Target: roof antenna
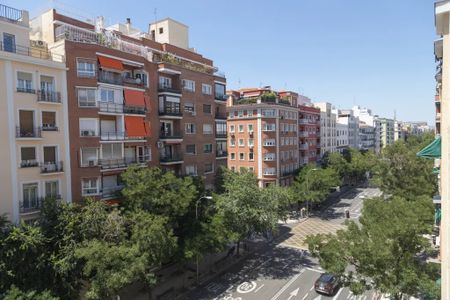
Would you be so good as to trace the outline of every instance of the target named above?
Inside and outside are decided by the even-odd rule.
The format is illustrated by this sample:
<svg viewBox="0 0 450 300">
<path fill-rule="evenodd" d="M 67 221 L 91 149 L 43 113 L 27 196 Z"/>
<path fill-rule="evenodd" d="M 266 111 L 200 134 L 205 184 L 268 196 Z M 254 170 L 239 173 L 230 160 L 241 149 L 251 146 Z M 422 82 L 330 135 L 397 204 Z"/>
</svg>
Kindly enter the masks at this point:
<svg viewBox="0 0 450 300">
<path fill-rule="evenodd" d="M 156 43 L 157 41 L 157 36 L 158 32 L 157 28 L 158 30 L 157 25 L 157 8 L 154 8 L 155 24 L 155 30 L 154 39 Z"/>
</svg>

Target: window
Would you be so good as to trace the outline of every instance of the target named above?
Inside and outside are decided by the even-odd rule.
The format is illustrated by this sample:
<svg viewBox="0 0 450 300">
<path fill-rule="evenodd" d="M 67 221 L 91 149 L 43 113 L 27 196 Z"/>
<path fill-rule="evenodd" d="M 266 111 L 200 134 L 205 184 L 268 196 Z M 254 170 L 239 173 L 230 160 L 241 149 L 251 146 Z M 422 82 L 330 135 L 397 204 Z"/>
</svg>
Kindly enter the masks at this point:
<svg viewBox="0 0 450 300">
<path fill-rule="evenodd" d="M 273 109 L 262 109 L 261 112 L 262 116 L 267 117 L 275 117 L 275 110 Z"/>
<path fill-rule="evenodd" d="M 163 34 L 164 31 L 162 27 L 160 28 L 159 29 L 159 34 Z"/>
<path fill-rule="evenodd" d="M 196 176 L 197 174 L 197 170 L 196 165 L 187 165 L 185 168 L 186 175 L 191 176 Z"/>
<path fill-rule="evenodd" d="M 254 172 L 254 167 L 251 167 L 251 166 L 247 169 L 251 172 Z"/>
<path fill-rule="evenodd" d="M 264 161 L 274 161 L 276 156 L 275 157 L 275 153 L 265 153 L 264 156 Z M 284 159 L 284 152 L 282 152 L 282 156 Z"/>
<path fill-rule="evenodd" d="M 87 60 L 79 59 L 77 59 L 77 76 L 80 77 L 86 77 L 90 78 L 91 77 L 95 77 L 96 73 L 95 68 L 96 70 L 96 66 L 95 62 Z"/>
<path fill-rule="evenodd" d="M 266 139 L 263 141 L 263 145 L 266 146 L 275 146 L 275 139 Z"/>
<path fill-rule="evenodd" d="M 229 119 L 233 119 L 235 115 L 235 112 L 234 111 L 230 111 L 229 114 Z"/>
<path fill-rule="evenodd" d="M 100 91 L 100 101 L 105 102 L 114 103 L 115 93 L 113 92 L 116 92 L 112 89 L 101 88 Z"/>
<path fill-rule="evenodd" d="M 96 90 L 94 89 L 80 88 L 77 89 L 78 103 L 79 107 L 95 107 L 96 105 Z"/>
<path fill-rule="evenodd" d="M 216 125 L 216 133 L 217 135 L 221 135 L 226 136 L 226 131 L 227 133 L 226 128 L 227 126 L 225 122 L 217 122 Z"/>
<path fill-rule="evenodd" d="M 162 88 L 171 88 L 172 86 L 172 79 L 168 77 L 160 76 L 159 79 L 159 87 Z"/>
<path fill-rule="evenodd" d="M 253 161 L 254 159 L 254 154 L 255 153 L 251 152 L 248 154 L 249 160 L 249 161 Z"/>
<path fill-rule="evenodd" d="M 82 179 L 82 195 L 85 196 L 96 194 L 98 194 L 98 179 L 96 178 L 86 178 Z"/>
<path fill-rule="evenodd" d="M 244 132 L 244 125 L 240 125 L 238 126 L 239 130 L 240 133 Z"/>
<path fill-rule="evenodd" d="M 283 137 L 280 138 L 281 146 L 284 146 L 285 144 L 285 138 Z"/>
<path fill-rule="evenodd" d="M 204 144 L 203 152 L 206 153 L 212 153 L 212 144 Z"/>
<path fill-rule="evenodd" d="M 122 144 L 118 143 L 113 143 L 109 144 L 102 144 L 102 158 L 105 159 L 111 159 L 115 160 L 116 159 L 121 159 L 123 158 L 122 149 Z"/>
<path fill-rule="evenodd" d="M 191 123 L 186 123 L 185 126 L 185 130 L 186 134 L 195 134 L 196 132 L 195 124 Z"/>
<path fill-rule="evenodd" d="M 263 131 L 275 131 L 276 128 L 276 124 L 272 123 L 265 123 L 263 126 Z"/>
<path fill-rule="evenodd" d="M 253 138 L 249 138 L 248 141 L 248 145 L 249 147 L 253 147 L 254 145 L 254 139 Z"/>
<path fill-rule="evenodd" d="M 81 119 L 79 120 L 80 132 L 80 136 L 85 136 L 83 137 L 92 136 L 97 136 L 97 123 L 98 123 L 97 119 Z"/>
<path fill-rule="evenodd" d="M 17 72 L 17 91 L 20 92 L 30 93 L 34 93 L 32 82 L 32 74 L 30 73 L 21 72 Z"/>
<path fill-rule="evenodd" d="M 230 128 L 230 133 L 234 133 L 235 131 L 235 125 L 231 125 L 229 126 Z"/>
<path fill-rule="evenodd" d="M 233 147 L 235 146 L 235 140 L 236 139 L 232 138 L 230 140 L 230 146 Z"/>
<path fill-rule="evenodd" d="M 211 124 L 203 124 L 203 134 L 212 134 L 213 132 L 213 128 Z"/>
<path fill-rule="evenodd" d="M 208 84 L 202 84 L 202 93 L 204 94 L 211 95 L 212 93 L 212 86 Z"/>
<path fill-rule="evenodd" d="M 236 168 L 235 167 L 235 166 L 231 166 L 231 169 L 234 173 Z"/>
<path fill-rule="evenodd" d="M 42 130 L 45 131 L 54 131 L 58 130 L 57 126 L 56 125 L 56 112 L 52 112 L 44 111 L 42 113 Z"/>
<path fill-rule="evenodd" d="M 204 174 L 214 173 L 212 172 L 214 172 L 214 168 L 213 163 L 205 163 L 204 168 Z"/>
<path fill-rule="evenodd" d="M 21 162 L 20 166 L 23 168 L 30 167 L 35 167 L 39 164 L 38 163 L 36 159 L 36 148 L 34 147 L 22 147 L 21 150 Z"/>
<path fill-rule="evenodd" d="M 3 50 L 9 52 L 16 52 L 16 46 L 15 39 L 15 35 L 9 34 L 4 32 L 3 35 Z"/>
<path fill-rule="evenodd" d="M 184 110 L 185 112 L 189 112 L 193 114 L 195 113 L 195 107 L 193 103 L 185 103 L 184 106 Z"/>
<path fill-rule="evenodd" d="M 195 81 L 186 79 L 183 79 L 182 82 L 183 89 L 188 91 L 195 92 Z"/>
<path fill-rule="evenodd" d="M 244 111 L 243 110 L 239 110 L 238 113 L 238 117 L 242 118 L 244 115 Z"/>
<path fill-rule="evenodd" d="M 239 160 L 245 160 L 245 154 L 241 152 L 240 154 L 239 152 Z"/>
<path fill-rule="evenodd" d="M 231 153 L 230 154 L 230 158 L 231 160 L 235 160 L 235 153 L 233 152 Z"/>
<path fill-rule="evenodd" d="M 212 111 L 211 106 L 212 105 L 207 104 L 203 104 L 203 112 L 206 114 L 211 114 Z"/>
<path fill-rule="evenodd" d="M 59 182 L 57 181 L 48 181 L 46 182 L 45 183 L 45 196 L 46 198 L 59 199 Z"/>
<path fill-rule="evenodd" d="M 247 110 L 247 117 L 249 117 L 253 116 L 253 110 Z"/>
<path fill-rule="evenodd" d="M 265 175 L 276 175 L 276 168 L 264 168 L 263 173 Z"/>
<path fill-rule="evenodd" d="M 98 148 L 82 148 L 81 151 L 81 167 L 92 167 L 98 165 Z"/>
<path fill-rule="evenodd" d="M 238 143 L 239 141 L 239 147 L 244 147 L 245 143 L 244 144 L 244 139 L 239 139 Z"/>
<path fill-rule="evenodd" d="M 226 90 L 225 85 L 220 84 L 216 83 L 215 84 L 215 98 L 221 100 L 223 100 L 225 97 Z"/>
<path fill-rule="evenodd" d="M 29 183 L 27 184 L 23 184 L 23 196 L 21 205 L 21 209 L 23 210 L 39 208 L 38 187 L 38 183 Z"/>
<path fill-rule="evenodd" d="M 186 145 L 186 154 L 188 154 L 195 155 L 196 153 L 196 145 L 194 144 L 190 144 Z"/>
</svg>

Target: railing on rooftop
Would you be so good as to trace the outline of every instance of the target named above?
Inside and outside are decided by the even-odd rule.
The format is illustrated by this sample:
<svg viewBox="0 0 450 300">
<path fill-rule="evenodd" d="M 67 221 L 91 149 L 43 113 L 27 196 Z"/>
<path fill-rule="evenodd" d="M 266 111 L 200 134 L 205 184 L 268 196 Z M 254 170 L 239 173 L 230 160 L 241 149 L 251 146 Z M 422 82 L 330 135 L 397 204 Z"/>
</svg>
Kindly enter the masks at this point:
<svg viewBox="0 0 450 300">
<path fill-rule="evenodd" d="M 15 23 L 21 22 L 22 18 L 22 11 L 5 5 L 0 4 L 0 18 L 2 18 L 6 19 Z"/>
<path fill-rule="evenodd" d="M 34 48 L 27 47 L 14 44 L 4 44 L 1 40 L 0 42 L 0 51 L 8 52 L 17 54 L 36 58 L 58 62 L 64 62 L 64 56 L 56 54 L 54 54 L 46 50 Z"/>
</svg>

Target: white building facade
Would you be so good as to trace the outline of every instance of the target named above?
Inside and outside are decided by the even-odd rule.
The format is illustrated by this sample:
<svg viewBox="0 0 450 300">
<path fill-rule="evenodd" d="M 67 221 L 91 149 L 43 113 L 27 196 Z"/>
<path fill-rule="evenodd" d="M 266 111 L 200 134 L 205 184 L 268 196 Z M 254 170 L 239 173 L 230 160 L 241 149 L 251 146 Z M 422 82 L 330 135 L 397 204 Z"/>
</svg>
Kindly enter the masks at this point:
<svg viewBox="0 0 450 300">
<path fill-rule="evenodd" d="M 320 135 L 321 153 L 321 157 L 327 152 L 332 153 L 337 151 L 336 130 L 336 115 L 333 111 L 331 103 L 325 102 L 315 103 L 315 106 L 319 108 L 321 111 L 320 115 L 321 119 Z"/>
</svg>

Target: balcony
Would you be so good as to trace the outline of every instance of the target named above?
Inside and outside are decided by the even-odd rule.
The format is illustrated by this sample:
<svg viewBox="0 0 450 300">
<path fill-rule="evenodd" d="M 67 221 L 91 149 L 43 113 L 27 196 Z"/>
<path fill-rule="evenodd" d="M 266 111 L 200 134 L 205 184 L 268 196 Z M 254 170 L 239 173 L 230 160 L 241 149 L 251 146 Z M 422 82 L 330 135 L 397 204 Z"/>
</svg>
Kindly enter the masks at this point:
<svg viewBox="0 0 450 300">
<path fill-rule="evenodd" d="M 215 112 L 215 119 L 217 119 L 226 120 L 227 119 L 227 115 L 226 112 Z"/>
<path fill-rule="evenodd" d="M 169 139 L 180 140 L 184 137 L 183 136 L 181 132 L 160 132 L 160 136 L 159 134 L 160 139 Z"/>
<path fill-rule="evenodd" d="M 99 165 L 102 167 L 100 168 L 106 170 L 111 169 L 115 169 L 126 168 L 127 166 L 127 164 L 124 158 L 120 158 L 118 159 L 100 159 L 99 161 Z"/>
<path fill-rule="evenodd" d="M 297 134 L 299 134 L 299 137 L 309 137 L 309 133 L 305 131 L 301 131 Z"/>
<path fill-rule="evenodd" d="M 0 19 L 3 20 L 13 23 L 21 23 L 23 20 L 23 13 L 22 11 L 8 6 L 2 5 L 0 3 Z"/>
<path fill-rule="evenodd" d="M 19 138 L 42 138 L 42 136 L 41 131 L 42 131 L 41 127 L 27 128 L 21 128 L 20 126 L 16 126 L 16 137 Z"/>
<path fill-rule="evenodd" d="M 216 131 L 215 135 L 217 139 L 218 138 L 226 138 L 227 136 L 227 132 L 225 131 Z"/>
<path fill-rule="evenodd" d="M 57 124 L 52 123 L 54 124 L 43 124 L 42 129 L 42 131 L 57 131 L 59 130 L 58 126 L 55 125 Z"/>
<path fill-rule="evenodd" d="M 51 91 L 38 90 L 37 96 L 38 95 L 37 101 L 39 102 L 43 102 L 60 104 L 61 102 L 61 96 L 59 92 Z"/>
<path fill-rule="evenodd" d="M 56 54 L 53 54 L 49 51 L 38 48 L 32 48 L 18 45 L 14 44 L 8 45 L 10 44 L 4 44 L 1 40 L 0 42 L 0 51 L 8 52 L 13 53 L 20 55 L 32 57 L 47 60 L 58 62 L 64 62 L 65 60 L 64 56 Z"/>
<path fill-rule="evenodd" d="M 225 150 L 216 150 L 216 157 L 219 158 L 226 158 L 228 156 L 228 152 Z"/>
<path fill-rule="evenodd" d="M 309 145 L 307 144 L 300 144 L 299 148 L 302 150 L 309 150 Z"/>
<path fill-rule="evenodd" d="M 61 161 L 57 162 L 52 162 L 42 163 L 40 164 L 41 174 L 45 174 L 58 173 L 63 172 L 63 162 Z"/>
<path fill-rule="evenodd" d="M 146 108 L 144 107 L 125 106 L 124 106 L 123 108 L 123 112 L 126 114 L 134 114 L 145 115 L 146 113 Z"/>
<path fill-rule="evenodd" d="M 137 77 L 130 77 L 124 76 L 123 79 L 123 83 L 134 86 L 138 88 L 142 88 L 146 87 L 146 82 L 144 82 L 141 78 Z"/>
<path fill-rule="evenodd" d="M 34 89 L 28 88 L 17 87 L 17 89 L 16 89 L 18 93 L 25 93 L 32 94 L 36 94 L 36 91 Z"/>
<path fill-rule="evenodd" d="M 166 115 L 167 116 L 174 116 L 181 117 L 182 115 L 182 113 L 180 103 L 170 102 L 164 102 L 164 105 L 159 107 L 159 115 L 162 116 Z"/>
<path fill-rule="evenodd" d="M 215 100 L 220 101 L 226 101 L 227 99 L 227 95 L 221 94 L 215 94 Z"/>
<path fill-rule="evenodd" d="M 39 165 L 39 163 L 35 160 L 22 160 L 20 164 L 20 168 L 27 168 L 38 167 Z"/>
<path fill-rule="evenodd" d="M 97 78 L 98 82 L 111 84 L 118 85 L 123 85 L 123 79 L 121 75 L 120 74 L 108 71 L 98 70 L 98 74 Z"/>
<path fill-rule="evenodd" d="M 118 114 L 123 113 L 124 109 L 124 105 L 122 104 L 117 103 L 103 102 L 99 101 L 98 103 L 99 111 L 101 112 L 112 113 L 116 113 Z"/>
<path fill-rule="evenodd" d="M 113 186 L 103 187 L 103 188 L 101 193 L 102 199 L 107 199 L 120 197 L 121 195 L 121 190 L 125 187 L 121 185 L 118 186 Z"/>
<path fill-rule="evenodd" d="M 144 164 L 150 161 L 151 159 L 150 155 L 141 155 L 143 156 L 139 156 L 131 158 L 127 158 L 126 157 L 125 162 L 127 165 L 140 164 Z"/>
<path fill-rule="evenodd" d="M 163 164 L 179 164 L 183 163 L 183 157 L 181 153 L 173 153 L 175 154 L 167 155 L 162 154 L 160 157 L 160 163 Z"/>
<path fill-rule="evenodd" d="M 123 132 L 115 131 L 113 132 L 101 132 L 100 135 L 100 140 L 103 141 L 121 141 L 125 139 L 125 133 Z"/>
<path fill-rule="evenodd" d="M 160 84 L 158 86 L 158 92 L 161 93 L 170 93 L 181 94 L 181 90 L 180 88 L 176 88 L 168 85 Z"/>
<path fill-rule="evenodd" d="M 35 199 L 30 199 L 27 201 L 20 201 L 19 211 L 21 214 L 25 214 L 30 213 L 39 212 L 42 206 L 44 199 L 45 198 L 37 197 L 33 198 Z"/>
</svg>

